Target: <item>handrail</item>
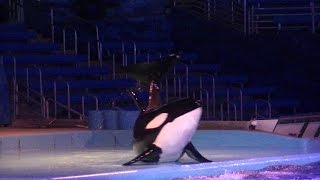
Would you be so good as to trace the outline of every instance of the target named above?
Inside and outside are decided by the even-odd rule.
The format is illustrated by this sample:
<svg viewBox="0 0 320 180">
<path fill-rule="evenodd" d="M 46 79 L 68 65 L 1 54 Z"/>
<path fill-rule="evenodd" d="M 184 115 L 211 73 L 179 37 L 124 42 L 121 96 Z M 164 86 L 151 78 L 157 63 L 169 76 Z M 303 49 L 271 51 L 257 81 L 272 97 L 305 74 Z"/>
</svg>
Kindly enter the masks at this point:
<svg viewBox="0 0 320 180">
<path fill-rule="evenodd" d="M 24 7 L 23 0 L 9 0 L 9 18 L 12 20 L 16 20 L 18 22 L 23 22 L 24 20 Z"/>
<path fill-rule="evenodd" d="M 235 29 L 242 31 L 246 34 L 247 30 L 247 4 L 246 0 L 241 1 L 237 0 L 231 0 L 227 1 L 223 0 L 195 0 L 191 1 L 183 0 L 174 0 L 175 7 L 182 7 L 187 9 L 193 13 L 202 16 L 208 20 L 218 21 L 227 25 L 231 25 Z"/>
<path fill-rule="evenodd" d="M 251 5 L 250 21 L 251 21 L 250 25 L 251 33 L 255 33 L 255 34 L 259 33 L 259 30 L 270 29 L 274 29 L 278 31 L 280 31 L 284 29 L 297 29 L 301 28 L 310 27 L 313 34 L 314 32 L 315 34 L 315 16 L 319 16 L 320 14 L 320 6 L 315 4 L 314 2 L 310 1 L 310 3 L 305 6 L 300 6 L 278 7 L 264 7 L 260 5 L 258 6 Z M 287 24 L 289 25 L 282 24 L 281 22 L 277 22 L 273 19 L 276 17 L 290 17 L 293 16 L 310 16 L 310 23 L 309 25 L 305 23 L 305 25 L 293 25 Z M 301 12 L 302 9 L 305 12 Z M 290 10 L 289 12 L 286 10 Z"/>
<path fill-rule="evenodd" d="M 186 81 L 190 76 L 189 72 L 188 75 L 184 74 L 183 75 L 179 74 L 167 75 L 164 80 L 166 84 L 165 91 L 166 97 L 168 102 L 169 94 L 169 79 L 173 79 L 174 81 L 174 96 L 178 96 L 179 98 L 183 97 L 181 95 L 182 88 L 181 84 L 181 78 L 186 78 Z M 211 92 L 213 98 L 212 99 L 212 116 L 215 117 L 216 115 L 216 107 L 215 88 L 215 78 L 213 75 L 206 73 L 193 73 L 190 75 L 195 75 L 199 76 L 200 80 L 200 84 L 198 88 L 200 89 L 204 89 L 204 87 L 202 85 L 202 77 L 204 76 L 208 76 L 212 78 L 212 88 L 213 88 Z M 199 91 L 199 97 L 201 101 L 203 100 L 201 91 Z M 178 80 L 178 91 L 176 85 L 177 83 Z M 190 91 L 189 86 L 187 86 L 188 90 L 189 91 Z M 208 107 L 210 107 L 210 103 L 208 103 Z M 209 92 L 206 88 L 205 90 L 209 93 Z M 195 92 L 193 89 L 192 92 Z M 188 95 L 187 97 L 189 97 Z M 210 112 L 209 110 L 208 112 Z"/>
<path fill-rule="evenodd" d="M 96 102 L 96 110 L 99 110 L 99 101 L 97 97 L 97 96 L 90 94 L 85 94 L 87 95 L 83 95 L 82 98 L 82 113 L 84 117 L 85 115 L 85 96 L 88 96 L 94 98 Z"/>
<path fill-rule="evenodd" d="M 202 92 L 205 92 L 206 96 L 206 119 L 209 119 L 210 115 L 209 114 L 209 91 L 205 89 L 201 88 L 198 89 L 201 94 L 200 93 L 200 97 L 202 96 Z M 193 98 L 196 99 L 195 92 L 196 90 L 197 92 L 197 89 L 193 89 Z M 202 102 L 203 102 L 203 100 L 199 100 Z"/>
<path fill-rule="evenodd" d="M 66 84 L 67 88 L 67 106 L 68 114 L 68 118 L 71 119 L 71 102 L 70 97 L 71 99 L 70 90 L 70 86 L 69 82 L 62 80 L 59 81 L 62 82 Z M 57 98 L 57 81 L 56 79 L 53 83 L 54 87 L 54 102 L 55 106 L 54 104 L 55 109 L 54 107 L 55 111 L 54 111 L 55 113 L 55 119 L 57 116 L 57 101 L 58 103 Z"/>
<path fill-rule="evenodd" d="M 26 98 L 23 93 L 19 91 L 18 84 L 16 84 L 15 86 L 14 84 L 14 88 L 13 93 L 14 91 L 13 98 L 13 121 L 17 120 L 16 119 L 16 116 L 18 112 L 17 100 L 19 95 L 20 95 L 20 97 Z M 41 112 L 39 113 L 35 111 L 33 111 L 33 112 L 43 116 L 44 114 L 43 107 L 40 102 L 39 102 L 35 99 L 31 97 L 27 97 L 27 100 L 30 101 L 31 101 L 36 104 L 40 105 L 41 108 L 40 109 Z M 38 93 L 37 95 L 39 95 Z"/>
<path fill-rule="evenodd" d="M 58 101 L 55 101 L 55 100 L 51 98 L 47 98 L 47 101 L 50 102 L 50 101 L 67 110 L 68 110 L 68 107 L 62 103 Z M 84 115 L 73 109 L 70 109 L 70 113 L 71 112 L 79 116 L 81 118 L 79 119 L 85 120 L 88 118 Z M 53 123 L 53 122 L 57 120 L 55 119 L 53 119 L 50 123 L 49 121 L 49 125 Z"/>
<path fill-rule="evenodd" d="M 74 36 L 74 51 L 77 56 L 78 52 L 78 31 L 76 29 L 66 26 L 62 29 L 62 35 L 63 41 L 62 39 L 63 45 L 63 51 L 65 55 L 66 53 L 66 32 L 69 28 L 72 32 L 73 30 Z"/>
<path fill-rule="evenodd" d="M 234 112 L 234 120 L 237 121 L 237 107 L 235 103 L 224 101 L 224 102 L 220 104 L 221 121 L 225 120 L 224 119 L 224 112 L 223 107 L 224 109 L 224 104 L 228 104 L 229 106 L 229 104 L 233 106 Z M 230 116 L 229 112 L 227 112 L 227 116 L 228 120 L 230 120 Z"/>
<path fill-rule="evenodd" d="M 268 118 L 271 118 L 272 116 L 271 112 L 272 110 L 272 106 L 269 100 L 259 99 L 258 98 L 255 102 L 255 118 L 258 119 L 258 104 L 261 103 L 267 104 L 268 108 Z"/>
<path fill-rule="evenodd" d="M 166 84 L 165 90 L 166 92 L 166 97 L 168 100 L 169 96 L 169 85 L 168 80 L 170 79 L 174 79 L 172 80 L 178 79 L 178 97 L 181 98 L 182 96 L 182 91 L 181 78 L 185 76 L 181 75 L 167 75 L 164 79 L 164 80 Z M 174 95 L 176 98 L 177 94 L 176 89 L 174 89 Z M 161 87 L 162 84 L 160 84 Z M 159 82 L 161 83 L 163 82 Z"/>
<path fill-rule="evenodd" d="M 97 50 L 97 55 L 99 62 L 100 67 L 104 66 L 103 65 L 102 52 L 103 54 L 102 49 L 102 45 L 101 41 L 95 41 L 97 40 L 89 41 L 88 39 L 87 46 L 87 66 L 90 67 L 91 65 L 91 46 L 92 42 L 95 43 L 99 44 L 98 45 Z"/>
<path fill-rule="evenodd" d="M 87 118 L 80 113 L 70 107 L 69 105 L 67 106 L 51 98 L 45 96 L 43 92 L 42 93 L 28 87 L 28 83 L 26 88 L 27 92 L 27 95 L 22 97 L 26 98 L 29 101 L 31 101 L 40 105 L 41 107 L 41 115 L 46 118 L 49 119 L 49 103 L 50 101 L 54 102 L 55 106 L 55 118 L 56 118 L 57 106 L 59 106 L 66 109 L 71 115 L 71 112 L 76 114 L 80 116 L 81 120 Z M 24 95 L 18 90 L 18 86 L 17 82 L 14 82 L 13 85 L 14 90 L 13 107 L 14 115 L 14 119 L 16 118 L 15 116 L 18 111 L 18 109 L 16 105 L 18 100 L 17 94 L 18 95 Z M 30 92 L 40 97 L 40 102 L 35 99 L 31 96 L 30 97 Z M 41 69 L 36 67 L 34 67 L 38 70 L 39 74 L 40 72 L 39 81 L 42 82 L 41 75 Z M 53 123 L 56 119 L 54 119 L 49 124 L 49 125 Z M 42 83 L 40 83 L 40 86 L 42 86 Z"/>
<path fill-rule="evenodd" d="M 187 93 L 186 91 L 186 96 L 189 97 L 189 68 L 187 64 L 180 62 L 177 63 L 180 64 L 181 64 L 185 66 L 185 70 L 186 84 L 186 89 Z M 174 77 L 176 76 L 176 65 L 173 69 Z M 176 87 L 175 83 L 176 85 L 176 81 L 174 78 L 174 88 L 176 91 Z"/>
<path fill-rule="evenodd" d="M 227 101 L 230 101 L 230 89 L 234 89 L 239 90 L 240 100 L 240 119 L 242 122 L 243 118 L 243 92 L 242 88 L 232 87 L 228 87 L 227 90 Z M 229 104 L 228 106 L 228 112 L 229 110 Z"/>
<path fill-rule="evenodd" d="M 203 72 L 199 73 L 197 72 L 195 73 L 189 73 L 188 76 L 190 77 L 192 76 L 199 77 L 199 88 L 203 88 L 203 77 L 206 76 L 207 76 L 212 79 L 212 93 L 211 91 L 212 97 L 212 101 L 213 117 L 217 116 L 216 115 L 216 102 L 215 89 L 216 91 L 215 84 L 215 76 L 211 74 L 207 73 L 201 73 Z"/>
<path fill-rule="evenodd" d="M 42 107 L 44 107 L 44 102 L 42 98 L 43 96 L 44 98 L 43 85 L 42 76 L 42 72 L 41 68 L 35 67 L 30 67 L 26 68 L 26 77 L 27 89 L 26 87 L 27 91 L 27 99 L 29 99 L 30 95 L 29 80 L 29 69 L 36 69 L 39 74 L 39 91 L 41 99 L 40 104 L 41 102 Z"/>
<path fill-rule="evenodd" d="M 275 22 L 272 18 L 276 16 L 284 16 L 299 15 L 299 14 L 293 12 L 292 10 L 297 10 L 297 12 L 304 9 L 310 12 L 306 14 L 304 13 L 299 16 L 304 15 L 310 16 L 310 23 L 306 26 L 290 26 L 286 28 L 299 28 L 310 27 L 313 33 L 315 33 L 316 20 L 315 17 L 320 15 L 318 9 L 320 8 L 319 3 L 311 0 L 305 6 L 301 6 L 293 5 L 294 6 L 287 5 L 287 7 L 272 5 L 275 7 L 268 7 L 263 5 L 263 3 L 255 3 L 247 2 L 247 0 L 227 0 L 229 1 L 221 0 L 194 0 L 190 1 L 186 0 L 175 0 L 174 3 L 175 7 L 182 7 L 204 17 L 208 20 L 213 20 L 223 22 L 226 24 L 230 24 L 236 29 L 240 28 L 246 34 L 257 34 L 259 30 L 270 29 L 274 29 L 279 31 L 285 28 L 282 24 L 279 23 L 275 26 L 273 23 Z M 273 10 L 282 11 L 282 13 L 278 14 L 271 12 L 267 14 L 256 13 L 260 10 Z M 260 18 L 264 16 L 271 16 L 268 20 Z M 291 12 L 286 12 L 286 10 L 290 10 Z"/>
<path fill-rule="evenodd" d="M 215 119 L 216 115 L 216 104 L 215 89 L 215 76 L 208 73 L 201 73 L 200 76 L 200 89 L 204 88 L 203 87 L 202 78 L 203 76 L 207 76 L 211 78 L 212 78 L 212 99 L 213 97 L 212 102 L 213 116 Z"/>
<path fill-rule="evenodd" d="M 63 42 L 64 52 L 65 54 L 66 46 L 66 41 L 65 37 L 66 29 L 69 28 L 73 29 L 74 31 L 74 50 L 77 55 L 78 51 L 78 30 L 72 26 L 72 23 L 83 23 L 87 25 L 92 28 L 95 32 L 94 38 L 96 42 L 97 46 L 97 56 L 101 67 L 102 65 L 102 43 L 100 39 L 99 29 L 98 25 L 90 21 L 89 21 L 77 16 L 69 16 L 65 18 L 68 18 L 72 20 L 69 20 L 69 23 L 63 25 L 62 29 L 63 37 Z M 52 35 L 51 36 L 52 42 L 55 42 L 55 32 L 56 26 L 54 22 L 54 17 L 55 13 L 58 13 L 58 10 L 53 8 L 50 9 L 51 15 L 50 19 L 51 29 Z M 88 52 L 88 58 L 89 59 L 91 55 L 89 53 L 91 53 L 92 52 Z M 88 44 L 88 50 L 89 48 L 90 44 L 89 46 Z M 92 41 L 90 40 L 89 40 L 87 41 Z"/>
</svg>

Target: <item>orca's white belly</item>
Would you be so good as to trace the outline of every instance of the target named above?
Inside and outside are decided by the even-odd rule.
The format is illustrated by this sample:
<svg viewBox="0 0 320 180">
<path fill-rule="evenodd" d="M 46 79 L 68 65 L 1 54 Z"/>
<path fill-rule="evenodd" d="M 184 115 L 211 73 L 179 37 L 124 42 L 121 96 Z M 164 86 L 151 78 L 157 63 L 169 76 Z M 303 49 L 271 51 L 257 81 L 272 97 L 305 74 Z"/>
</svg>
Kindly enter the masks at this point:
<svg viewBox="0 0 320 180">
<path fill-rule="evenodd" d="M 172 161 L 177 160 L 180 156 L 185 146 L 190 142 L 192 137 L 198 126 L 199 121 L 201 117 L 202 112 L 202 108 L 200 107 L 180 116 L 175 119 L 171 122 L 166 124 L 162 129 L 158 135 L 154 143 L 152 144 L 154 144 L 162 149 L 162 153 L 160 157 L 161 162 L 162 161 Z"/>
</svg>

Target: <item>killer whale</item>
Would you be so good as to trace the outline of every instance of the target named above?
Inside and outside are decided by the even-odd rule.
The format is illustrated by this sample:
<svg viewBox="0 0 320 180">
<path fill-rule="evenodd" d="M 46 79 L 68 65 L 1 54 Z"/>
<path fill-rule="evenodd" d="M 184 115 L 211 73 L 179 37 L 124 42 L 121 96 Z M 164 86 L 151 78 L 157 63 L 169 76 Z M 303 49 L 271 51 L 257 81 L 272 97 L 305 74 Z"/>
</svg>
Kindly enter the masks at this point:
<svg viewBox="0 0 320 180">
<path fill-rule="evenodd" d="M 133 91 L 129 91 L 141 111 L 141 112 L 135 123 L 133 131 L 133 148 L 137 155 L 135 158 L 123 164 L 125 166 L 131 165 L 137 162 L 157 163 L 160 162 L 177 161 L 186 153 L 191 158 L 200 162 L 211 162 L 211 161 L 202 156 L 190 141 L 197 128 L 202 113 L 202 109 L 200 101 L 190 98 L 178 99 L 167 104 L 161 105 L 160 90 L 158 83 L 163 77 L 173 66 L 179 59 L 181 55 L 174 54 L 162 59 L 163 60 L 148 64 L 137 64 L 125 67 L 125 70 L 129 76 L 133 77 L 145 84 L 149 84 L 149 97 L 147 109 L 146 107 L 145 109 Z"/>
</svg>

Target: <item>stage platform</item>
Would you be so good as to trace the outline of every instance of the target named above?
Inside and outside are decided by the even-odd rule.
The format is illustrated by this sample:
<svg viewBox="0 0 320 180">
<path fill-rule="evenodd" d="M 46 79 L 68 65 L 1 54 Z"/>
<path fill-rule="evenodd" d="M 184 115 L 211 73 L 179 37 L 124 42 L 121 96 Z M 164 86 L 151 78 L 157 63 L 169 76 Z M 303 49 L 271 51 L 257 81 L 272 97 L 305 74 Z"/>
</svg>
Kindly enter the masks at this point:
<svg viewBox="0 0 320 180">
<path fill-rule="evenodd" d="M 137 165 L 126 167 L 121 165 L 134 157 L 131 144 L 132 138 L 132 132 L 127 130 L 99 130 L 95 131 L 82 129 L 20 129 L 0 128 L 0 172 L 1 178 L 23 178 L 64 179 L 68 178 L 89 179 L 170 179 L 203 175 L 218 175 L 230 172 L 245 170 L 258 170 L 270 165 L 289 164 L 306 164 L 320 161 L 320 139 L 297 138 L 257 132 L 240 130 L 201 130 L 197 131 L 193 138 L 193 142 L 202 154 L 214 162 L 200 164 L 185 156 L 182 158 L 181 162 L 173 163 L 163 163 L 155 165 Z"/>
</svg>

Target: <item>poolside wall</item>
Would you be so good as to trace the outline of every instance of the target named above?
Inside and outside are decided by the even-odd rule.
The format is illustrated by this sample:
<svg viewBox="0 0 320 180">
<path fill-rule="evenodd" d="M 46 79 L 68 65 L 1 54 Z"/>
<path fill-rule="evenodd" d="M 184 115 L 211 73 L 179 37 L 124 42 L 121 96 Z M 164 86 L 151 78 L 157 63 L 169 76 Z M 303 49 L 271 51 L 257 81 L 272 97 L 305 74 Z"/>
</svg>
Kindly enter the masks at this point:
<svg viewBox="0 0 320 180">
<path fill-rule="evenodd" d="M 112 148 L 116 149 L 121 148 L 131 148 L 132 138 L 132 131 L 126 130 L 108 130 L 86 131 L 81 130 L 76 131 L 41 134 L 31 134 L 15 136 L 6 136 L 0 137 L 0 155 L 3 155 L 7 153 L 21 153 L 29 151 L 53 151 L 78 149 L 76 150 L 95 148 Z M 229 130 L 198 130 L 193 138 L 194 145 L 201 148 L 224 147 L 228 146 L 232 147 L 239 146 L 263 147 L 268 146 L 274 147 L 289 146 L 293 148 L 309 147 L 316 140 L 289 137 L 271 134 L 237 130 L 227 131 Z M 317 147 L 311 147 L 320 149 L 320 143 L 317 143 Z M 238 141 L 240 137 L 241 142 Z"/>
<path fill-rule="evenodd" d="M 250 122 L 251 121 L 200 121 L 199 128 L 199 129 L 204 130 L 247 130 L 249 126 Z"/>
<path fill-rule="evenodd" d="M 81 149 L 105 147 L 108 148 L 116 148 L 117 146 L 126 147 L 131 146 L 132 138 L 132 131 L 125 131 L 118 130 L 114 131 L 108 130 L 86 131 L 78 130 L 80 131 L 76 131 L 40 134 L 32 134 L 13 136 L 0 137 L 0 153 L 18 153 L 26 151 L 50 151 L 72 149 Z"/>
</svg>

